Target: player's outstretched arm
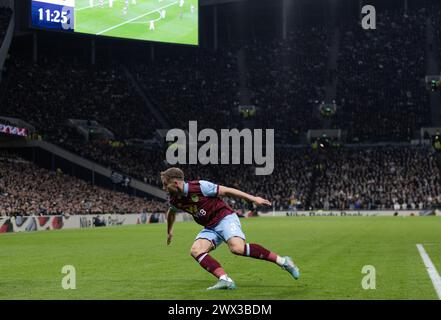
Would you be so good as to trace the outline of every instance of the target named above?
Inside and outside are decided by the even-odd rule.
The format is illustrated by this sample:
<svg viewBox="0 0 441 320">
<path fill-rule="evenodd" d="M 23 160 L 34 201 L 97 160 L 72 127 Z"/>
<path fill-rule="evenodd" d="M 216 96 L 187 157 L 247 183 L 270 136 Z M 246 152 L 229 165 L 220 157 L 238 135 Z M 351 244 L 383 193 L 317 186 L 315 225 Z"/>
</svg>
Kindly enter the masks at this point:
<svg viewBox="0 0 441 320">
<path fill-rule="evenodd" d="M 257 205 L 271 206 L 271 202 L 270 201 L 263 198 L 254 196 L 241 191 L 236 189 L 223 186 L 219 186 L 218 195 L 221 196 L 227 196 L 236 198 L 241 199 L 255 203 Z"/>
<path fill-rule="evenodd" d="M 167 212 L 167 244 L 168 246 L 171 242 L 173 235 L 173 225 L 175 221 L 175 216 L 176 218 L 175 212 L 170 209 Z"/>
</svg>

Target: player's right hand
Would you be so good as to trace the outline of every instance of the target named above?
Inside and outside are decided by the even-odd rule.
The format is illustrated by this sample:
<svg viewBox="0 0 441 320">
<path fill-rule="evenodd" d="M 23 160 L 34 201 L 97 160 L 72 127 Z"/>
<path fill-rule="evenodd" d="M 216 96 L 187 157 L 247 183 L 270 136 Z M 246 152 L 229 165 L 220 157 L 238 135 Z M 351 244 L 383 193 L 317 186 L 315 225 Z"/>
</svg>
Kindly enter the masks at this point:
<svg viewBox="0 0 441 320">
<path fill-rule="evenodd" d="M 170 232 L 169 234 L 168 232 L 167 239 L 167 245 L 170 245 L 173 235 L 174 234 Z"/>
<path fill-rule="evenodd" d="M 270 201 L 260 197 L 254 197 L 253 202 L 257 205 L 266 206 L 270 206 L 273 204 Z"/>
</svg>

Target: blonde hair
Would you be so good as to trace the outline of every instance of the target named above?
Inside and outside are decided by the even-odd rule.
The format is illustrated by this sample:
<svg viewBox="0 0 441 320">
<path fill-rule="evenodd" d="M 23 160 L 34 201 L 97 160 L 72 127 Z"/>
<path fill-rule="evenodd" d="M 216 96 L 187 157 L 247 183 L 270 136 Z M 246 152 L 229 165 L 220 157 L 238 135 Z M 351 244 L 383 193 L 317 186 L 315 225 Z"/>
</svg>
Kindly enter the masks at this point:
<svg viewBox="0 0 441 320">
<path fill-rule="evenodd" d="M 173 167 L 161 172 L 161 177 L 163 177 L 169 180 L 173 179 L 184 180 L 184 172 L 180 169 L 176 167 Z"/>
</svg>

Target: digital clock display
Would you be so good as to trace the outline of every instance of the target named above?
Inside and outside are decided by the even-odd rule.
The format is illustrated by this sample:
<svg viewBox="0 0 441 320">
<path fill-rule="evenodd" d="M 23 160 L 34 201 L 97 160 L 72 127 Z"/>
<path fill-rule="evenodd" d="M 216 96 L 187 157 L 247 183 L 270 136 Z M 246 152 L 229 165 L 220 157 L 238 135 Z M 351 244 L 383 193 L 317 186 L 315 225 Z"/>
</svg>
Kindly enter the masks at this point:
<svg viewBox="0 0 441 320">
<path fill-rule="evenodd" d="M 69 11 L 64 11 L 54 10 L 52 13 L 50 9 L 45 10 L 41 8 L 38 10 L 39 14 L 39 20 L 42 21 L 47 21 L 51 22 L 67 24 L 69 20 L 68 15 Z"/>
<path fill-rule="evenodd" d="M 74 10 L 75 0 L 43 0 L 39 1 L 32 1 L 32 25 L 38 27 L 47 29 L 69 31 L 74 31 Z"/>
</svg>

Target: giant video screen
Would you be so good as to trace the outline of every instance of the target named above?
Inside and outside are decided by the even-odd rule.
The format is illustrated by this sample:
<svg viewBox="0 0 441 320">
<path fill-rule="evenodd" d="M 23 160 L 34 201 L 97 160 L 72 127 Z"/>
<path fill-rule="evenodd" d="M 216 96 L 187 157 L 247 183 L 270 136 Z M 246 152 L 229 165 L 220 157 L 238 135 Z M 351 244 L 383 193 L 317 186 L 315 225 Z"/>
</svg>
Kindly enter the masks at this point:
<svg viewBox="0 0 441 320">
<path fill-rule="evenodd" d="M 31 0 L 32 10 L 32 27 L 43 29 L 54 30 L 111 37 L 181 44 L 192 45 L 198 45 L 199 36 L 199 0 Z"/>
</svg>

